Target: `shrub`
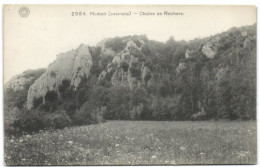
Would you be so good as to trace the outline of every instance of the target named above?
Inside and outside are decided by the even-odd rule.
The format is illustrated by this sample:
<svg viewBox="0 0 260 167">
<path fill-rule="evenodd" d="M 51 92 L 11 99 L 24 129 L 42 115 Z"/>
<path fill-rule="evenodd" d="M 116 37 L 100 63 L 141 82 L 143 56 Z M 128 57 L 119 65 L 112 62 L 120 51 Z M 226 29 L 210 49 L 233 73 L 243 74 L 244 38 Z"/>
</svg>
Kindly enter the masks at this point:
<svg viewBox="0 0 260 167">
<path fill-rule="evenodd" d="M 86 120 L 87 116 L 87 113 L 83 110 L 81 109 L 77 109 L 75 112 L 74 116 L 73 114 L 72 123 L 75 125 L 79 125 L 88 124 L 90 122 L 87 118 Z"/>
<path fill-rule="evenodd" d="M 80 106 L 83 105 L 84 102 L 88 100 L 89 96 L 88 98 L 89 94 L 89 90 L 85 87 L 78 89 L 78 91 L 76 93 L 75 98 L 76 104 Z"/>
<path fill-rule="evenodd" d="M 91 117 L 91 113 L 93 109 L 93 107 L 89 102 L 85 102 L 80 109 L 76 110 L 75 113 L 73 117 L 73 124 L 77 125 L 90 124 L 94 123 Z"/>
<path fill-rule="evenodd" d="M 5 128 L 5 132 L 8 134 L 19 134 L 23 132 L 29 132 L 27 133 L 36 132 L 43 129 L 47 129 L 51 128 L 51 129 L 55 128 L 55 129 L 59 128 L 63 128 L 70 125 L 71 121 L 68 115 L 63 111 L 58 111 L 51 113 L 41 112 L 43 111 L 37 110 L 32 110 L 22 109 L 22 110 L 17 118 L 13 123 L 6 127 Z"/>
<path fill-rule="evenodd" d="M 19 114 L 20 116 L 21 111 L 20 109 L 16 107 L 12 109 L 8 108 L 5 105 L 4 110 L 4 131 L 6 135 L 10 135 L 13 134 L 18 133 L 17 129 L 15 129 L 13 125 L 15 121 L 19 119 Z"/>
<path fill-rule="evenodd" d="M 139 120 L 142 113 L 144 109 L 144 106 L 142 102 L 141 104 L 135 107 L 133 107 L 133 108 L 130 112 L 130 118 L 133 120 Z"/>
<path fill-rule="evenodd" d="M 64 104 L 64 107 L 63 107 L 66 112 L 67 113 L 69 117 L 73 117 L 73 115 L 74 115 L 77 108 L 77 105 L 72 102 L 71 102 Z"/>
<path fill-rule="evenodd" d="M 59 104 L 55 103 L 52 103 L 47 101 L 47 102 L 44 103 L 39 105 L 36 110 L 40 112 L 55 112 L 57 109 L 57 105 Z"/>
<path fill-rule="evenodd" d="M 55 103 L 58 99 L 58 94 L 54 91 L 48 91 L 45 96 L 45 100 L 46 102 Z"/>
<path fill-rule="evenodd" d="M 15 120 L 12 126 L 13 126 L 13 128 L 20 132 L 24 131 L 25 132 L 34 132 L 44 128 L 44 125 L 42 121 L 42 116 L 43 114 L 41 112 L 30 110 L 23 109 L 21 113 L 20 111 L 19 119 Z"/>
<path fill-rule="evenodd" d="M 53 71 L 51 71 L 50 76 L 54 78 L 56 78 L 56 73 Z"/>
<path fill-rule="evenodd" d="M 28 70 L 23 72 L 23 77 L 27 78 L 31 78 L 31 77 L 36 79 L 37 78 L 38 78 L 47 70 L 43 68 L 39 68 L 41 69 L 33 70 Z"/>
<path fill-rule="evenodd" d="M 37 108 L 38 106 L 42 104 L 43 100 L 43 97 L 38 97 L 40 98 L 34 98 L 33 103 L 33 108 Z"/>
<path fill-rule="evenodd" d="M 204 111 L 200 111 L 200 112 L 193 114 L 191 117 L 192 120 L 205 120 L 206 118 L 206 113 Z"/>
<path fill-rule="evenodd" d="M 100 123 L 105 122 L 104 116 L 104 112 L 105 114 L 107 109 L 105 106 L 100 106 L 102 107 L 97 107 L 93 115 L 94 117 L 93 116 L 95 123 Z"/>
<path fill-rule="evenodd" d="M 106 42 L 105 45 L 106 48 L 110 48 L 116 52 L 120 52 L 122 50 L 126 47 L 126 43 L 123 43 L 122 39 L 118 37 L 111 39 Z"/>
<path fill-rule="evenodd" d="M 141 70 L 137 68 L 131 68 L 130 70 L 133 78 L 134 77 L 135 77 L 139 79 L 141 78 Z"/>
<path fill-rule="evenodd" d="M 128 63 L 124 62 L 123 61 L 120 65 L 120 66 L 123 70 L 125 73 L 127 71 L 129 67 Z"/>
<path fill-rule="evenodd" d="M 65 92 L 65 90 L 71 86 L 71 81 L 69 79 L 65 79 L 61 81 L 63 82 L 62 83 L 59 87 L 59 92 L 61 93 Z"/>
<path fill-rule="evenodd" d="M 90 102 L 85 102 L 82 107 L 78 110 L 77 109 L 73 117 L 73 123 L 77 125 L 92 124 L 103 122 L 104 122 L 104 120 L 103 116 L 106 111 L 106 107 L 96 107 Z"/>
<path fill-rule="evenodd" d="M 71 123 L 71 121 L 69 117 L 66 113 L 67 112 L 61 111 L 56 111 L 56 112 L 48 114 L 45 114 L 42 121 L 44 125 L 45 128 L 58 129 L 63 128 L 70 125 Z"/>
</svg>

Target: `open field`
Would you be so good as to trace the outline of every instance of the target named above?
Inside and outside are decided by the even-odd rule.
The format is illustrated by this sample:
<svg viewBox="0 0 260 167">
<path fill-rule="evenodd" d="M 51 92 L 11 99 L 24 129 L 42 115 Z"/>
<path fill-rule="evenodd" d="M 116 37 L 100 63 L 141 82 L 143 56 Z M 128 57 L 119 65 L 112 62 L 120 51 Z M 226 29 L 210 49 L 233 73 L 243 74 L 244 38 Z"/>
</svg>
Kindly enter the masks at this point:
<svg viewBox="0 0 260 167">
<path fill-rule="evenodd" d="M 256 122 L 250 121 L 241 122 L 239 121 L 232 122 L 214 121 L 193 122 L 189 121 L 185 122 L 176 122 L 134 121 L 109 121 L 103 124 L 66 128 L 62 130 L 46 131 L 42 131 L 36 134 L 28 135 L 24 135 L 18 138 L 10 137 L 5 137 L 5 161 L 6 165 L 78 165 L 113 164 L 117 165 L 122 164 L 219 164 L 252 164 L 256 163 Z"/>
</svg>

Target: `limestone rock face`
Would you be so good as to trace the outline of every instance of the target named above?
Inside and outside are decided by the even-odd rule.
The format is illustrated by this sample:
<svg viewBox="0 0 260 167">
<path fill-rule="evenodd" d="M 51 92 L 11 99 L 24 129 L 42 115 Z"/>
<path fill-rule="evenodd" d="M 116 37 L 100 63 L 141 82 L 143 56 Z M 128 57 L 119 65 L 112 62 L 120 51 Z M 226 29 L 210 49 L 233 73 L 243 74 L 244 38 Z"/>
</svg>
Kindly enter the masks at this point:
<svg viewBox="0 0 260 167">
<path fill-rule="evenodd" d="M 133 57 L 132 53 L 131 55 L 131 50 L 135 49 L 140 52 L 141 49 L 138 47 L 136 45 L 133 41 L 128 41 L 124 50 L 115 55 L 115 57 L 113 59 L 112 63 L 118 64 L 118 65 L 122 63 L 123 62 L 130 63 L 131 59 L 132 60 L 132 62 L 135 57 Z M 135 60 L 136 62 L 136 59 Z"/>
<path fill-rule="evenodd" d="M 203 46 L 202 51 L 207 57 L 211 59 L 214 58 L 214 57 L 217 53 L 218 52 L 218 48 L 221 47 L 222 43 L 221 45 L 221 37 L 219 36 L 217 36 L 211 39 Z"/>
<path fill-rule="evenodd" d="M 189 55 L 193 52 L 189 50 L 186 50 L 185 55 L 186 60 L 187 59 L 191 57 L 191 55 Z"/>
<path fill-rule="evenodd" d="M 111 80 L 113 86 L 120 86 L 118 85 L 123 86 L 128 86 L 128 72 L 124 72 L 123 69 L 119 68 L 117 68 L 112 77 Z"/>
<path fill-rule="evenodd" d="M 107 38 L 105 39 L 104 39 L 97 43 L 97 46 L 101 47 L 102 55 L 105 56 L 115 56 L 116 53 L 111 48 L 107 48 L 105 47 L 105 43 L 109 40 L 111 39 Z"/>
<path fill-rule="evenodd" d="M 151 78 L 152 77 L 152 73 L 148 67 L 146 66 L 145 65 L 142 69 L 142 82 L 143 82 L 147 83 Z"/>
<path fill-rule="evenodd" d="M 90 70 L 92 66 L 92 58 L 89 52 L 89 49 L 87 45 L 82 45 L 76 50 L 76 54 L 74 57 L 74 62 L 72 66 L 73 66 L 72 73 L 71 83 L 74 87 L 75 90 L 80 83 L 82 77 L 88 77 L 90 72 Z"/>
<path fill-rule="evenodd" d="M 24 72 L 21 74 L 17 75 L 13 77 L 5 84 L 5 88 L 10 89 L 12 89 L 14 91 L 18 91 L 23 90 L 27 88 L 28 90 L 28 86 L 33 83 L 35 79 L 36 79 L 45 72 L 45 69 L 39 69 L 37 70 L 28 70 Z"/>
<path fill-rule="evenodd" d="M 242 31 L 241 34 L 243 36 L 247 36 L 249 34 L 245 31 Z"/>
<path fill-rule="evenodd" d="M 15 76 L 12 78 L 11 79 L 5 86 L 7 89 L 12 89 L 14 91 L 24 90 L 25 88 L 25 84 L 30 82 L 30 81 L 34 79 L 31 77 L 27 78 L 20 76 L 22 75 L 18 75 L 16 76 Z"/>
<path fill-rule="evenodd" d="M 125 48 L 114 56 L 112 62 L 108 64 L 106 70 L 101 72 L 99 76 L 99 81 L 100 81 L 106 78 L 106 75 L 111 74 L 109 73 L 113 72 L 113 74 L 111 78 L 111 82 L 113 86 L 128 86 L 132 88 L 138 85 L 141 80 L 142 76 L 142 72 L 144 67 L 141 65 L 143 64 L 135 54 L 137 53 L 141 54 L 141 48 L 143 44 L 143 41 L 138 41 L 142 44 L 139 48 L 131 39 L 126 39 L 122 42 L 126 43 L 126 44 Z M 139 81 L 133 72 L 134 73 L 136 72 L 139 76 L 140 74 Z M 147 69 L 145 69 L 145 72 L 147 72 Z"/>
<path fill-rule="evenodd" d="M 249 40 L 251 39 L 247 38 L 244 40 L 243 47 L 246 48 L 249 46 L 250 46 L 251 41 Z"/>
<path fill-rule="evenodd" d="M 126 50 L 127 48 L 128 50 L 132 48 L 136 48 L 137 50 L 141 51 L 141 46 L 140 48 L 138 47 L 137 46 L 132 40 L 131 40 L 127 42 Z M 141 43 L 142 43 L 142 42 L 141 41 Z"/>
<path fill-rule="evenodd" d="M 58 93 L 59 94 L 58 86 L 61 84 L 63 80 L 70 80 L 72 89 L 76 90 L 81 81 L 82 77 L 88 77 L 92 66 L 92 59 L 87 45 L 81 44 L 77 50 L 72 50 L 65 53 L 63 53 L 59 54 L 54 62 L 48 66 L 47 71 L 41 75 L 41 77 L 36 80 L 34 84 L 30 86 L 28 93 L 27 100 L 27 108 L 30 109 L 33 107 L 33 100 L 42 96 L 44 101 L 44 97 L 48 91 L 54 91 Z"/>
<path fill-rule="evenodd" d="M 228 67 L 222 68 L 224 67 L 221 67 L 217 69 L 216 78 L 219 82 L 224 76 L 225 76 L 229 69 Z"/>
<path fill-rule="evenodd" d="M 182 70 L 186 68 L 186 64 L 184 63 L 180 63 L 176 69 L 177 74 L 178 73 Z"/>
<path fill-rule="evenodd" d="M 144 46 L 144 41 L 140 40 L 138 41 L 138 45 L 130 38 L 128 39 L 124 39 L 122 42 L 126 44 L 124 49 L 116 54 L 113 58 L 112 62 L 108 64 L 106 70 L 102 71 L 98 79 L 100 81 L 105 80 L 107 75 L 111 75 L 111 82 L 113 86 L 126 86 L 131 88 L 131 89 L 139 85 L 144 84 L 148 84 L 149 79 L 150 79 L 152 74 L 148 67 L 145 67 L 142 59 L 144 55 L 141 51 L 143 44 Z M 102 46 L 105 46 L 104 41 Z M 106 50 L 102 50 L 103 53 Z M 111 74 L 112 71 L 112 76 Z"/>
<path fill-rule="evenodd" d="M 217 53 L 217 47 L 216 47 L 210 42 L 207 43 L 207 44 L 203 46 L 202 51 L 208 58 L 212 59 Z"/>
<path fill-rule="evenodd" d="M 138 58 L 137 58 L 132 55 L 130 57 L 130 61 L 128 62 L 127 63 L 124 59 L 124 62 L 128 64 L 128 68 L 127 71 L 124 71 L 124 69 L 120 67 L 120 64 L 117 68 L 112 78 L 111 77 L 112 85 L 115 86 L 119 86 L 117 85 L 126 86 L 130 86 L 130 88 L 131 88 L 135 87 L 138 83 L 136 79 L 131 72 L 131 70 L 133 66 L 134 63 L 139 63 L 139 62 Z"/>
<path fill-rule="evenodd" d="M 221 38 L 220 36 L 216 36 L 216 37 L 212 39 L 213 44 L 214 43 L 216 43 L 220 42 Z"/>
</svg>

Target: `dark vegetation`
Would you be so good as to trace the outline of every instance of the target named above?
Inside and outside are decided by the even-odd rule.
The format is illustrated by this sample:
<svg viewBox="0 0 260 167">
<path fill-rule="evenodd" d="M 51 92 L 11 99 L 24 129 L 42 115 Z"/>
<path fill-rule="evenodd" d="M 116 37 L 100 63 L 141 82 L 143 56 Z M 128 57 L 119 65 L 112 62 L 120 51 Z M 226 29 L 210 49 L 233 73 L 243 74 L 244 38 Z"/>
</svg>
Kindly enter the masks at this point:
<svg viewBox="0 0 260 167">
<path fill-rule="evenodd" d="M 10 126 L 6 126 L 8 132 L 35 131 L 40 129 L 53 128 L 62 128 L 66 126 L 98 123 L 107 120 L 212 120 L 224 119 L 233 120 L 251 120 L 256 118 L 256 25 L 238 28 L 233 28 L 225 32 L 206 38 L 193 40 L 188 42 L 184 41 L 175 41 L 173 36 L 165 43 L 149 40 L 144 36 L 132 36 L 131 39 L 138 46 L 142 46 L 141 51 L 133 50 L 131 54 L 138 58 L 150 70 L 152 74 L 146 76 L 145 82 L 138 86 L 131 88 L 126 85 L 112 86 L 111 80 L 116 67 L 106 75 L 105 80 L 98 81 L 98 78 L 102 71 L 106 70 L 108 65 L 114 57 L 102 56 L 101 47 L 90 47 L 93 64 L 90 77 L 83 78 L 77 90 L 73 90 L 70 85 L 70 80 L 64 80 L 59 87 L 59 93 L 51 91 L 46 94 L 44 104 L 42 98 L 35 99 L 34 104 L 34 108 L 30 111 L 24 108 L 29 87 L 33 83 L 29 83 L 27 88 L 23 91 L 15 92 L 11 90 L 5 90 L 5 116 L 11 115 L 13 121 L 8 122 Z M 124 49 L 126 45 L 123 41 L 130 37 L 116 37 L 106 42 L 105 47 L 110 48 L 118 53 Z M 220 40 L 211 43 L 219 49 L 213 59 L 208 58 L 202 51 L 203 45 L 216 38 Z M 130 70 L 132 76 L 141 81 L 141 75 L 140 64 L 134 65 L 130 68 L 128 63 L 121 63 L 120 67 L 126 72 Z M 190 58 L 185 58 L 185 54 L 187 50 L 191 50 Z M 181 70 L 176 70 L 181 63 L 186 67 Z M 141 39 L 145 44 L 140 43 Z M 246 31 L 246 35 L 241 34 Z M 52 76 L 56 76 L 55 72 Z"/>
</svg>

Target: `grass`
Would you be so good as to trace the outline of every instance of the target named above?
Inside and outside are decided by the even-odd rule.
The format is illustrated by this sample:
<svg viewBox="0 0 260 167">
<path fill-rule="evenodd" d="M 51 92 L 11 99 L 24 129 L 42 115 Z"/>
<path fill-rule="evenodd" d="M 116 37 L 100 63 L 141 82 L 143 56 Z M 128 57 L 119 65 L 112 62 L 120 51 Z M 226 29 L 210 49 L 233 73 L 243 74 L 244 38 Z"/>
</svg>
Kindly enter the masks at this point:
<svg viewBox="0 0 260 167">
<path fill-rule="evenodd" d="M 66 128 L 61 130 L 47 131 L 42 131 L 36 134 L 26 135 L 18 137 L 5 137 L 5 161 L 6 165 L 117 165 L 150 164 L 256 164 L 256 122 L 251 121 L 239 122 L 225 122 L 221 121 L 217 122 L 213 121 L 193 122 L 189 121 L 185 122 L 177 122 L 135 121 L 109 121 L 103 124 Z"/>
</svg>

